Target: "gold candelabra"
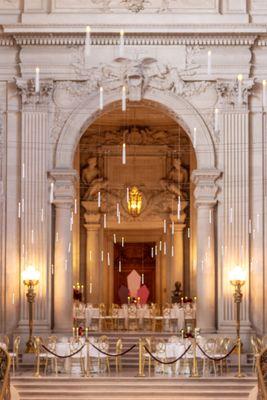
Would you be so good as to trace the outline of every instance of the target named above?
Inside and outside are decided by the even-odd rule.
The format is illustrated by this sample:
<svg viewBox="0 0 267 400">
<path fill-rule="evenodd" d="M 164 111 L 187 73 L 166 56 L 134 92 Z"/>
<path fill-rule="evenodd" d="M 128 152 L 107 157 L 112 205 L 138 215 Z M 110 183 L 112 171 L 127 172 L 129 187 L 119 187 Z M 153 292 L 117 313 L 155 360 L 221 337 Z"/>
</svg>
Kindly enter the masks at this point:
<svg viewBox="0 0 267 400">
<path fill-rule="evenodd" d="M 38 285 L 40 276 L 40 272 L 36 270 L 33 266 L 29 266 L 27 269 L 22 272 L 22 277 L 24 285 L 27 287 L 27 291 L 26 295 L 29 306 L 29 338 L 26 344 L 26 348 L 25 352 L 28 353 L 34 353 L 33 329 L 33 306 L 36 295 L 35 290 L 34 292 L 35 286 L 37 286 Z"/>
<path fill-rule="evenodd" d="M 236 304 L 236 326 L 237 340 L 238 362 L 238 370 L 237 377 L 242 377 L 244 376 L 241 371 L 241 357 L 242 343 L 240 337 L 240 307 L 242 300 L 243 296 L 241 288 L 245 283 L 245 279 L 246 277 L 244 269 L 238 266 L 236 266 L 230 273 L 230 282 L 234 287 L 234 291 L 233 295 L 234 299 L 234 303 Z"/>
</svg>

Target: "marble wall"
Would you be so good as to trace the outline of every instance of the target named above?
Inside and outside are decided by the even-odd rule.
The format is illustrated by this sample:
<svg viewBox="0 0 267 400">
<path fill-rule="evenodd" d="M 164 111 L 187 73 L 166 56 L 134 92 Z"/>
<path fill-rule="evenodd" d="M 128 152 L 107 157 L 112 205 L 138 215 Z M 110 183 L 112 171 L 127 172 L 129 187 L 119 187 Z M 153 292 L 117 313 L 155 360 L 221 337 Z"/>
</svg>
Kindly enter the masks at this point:
<svg viewBox="0 0 267 400">
<path fill-rule="evenodd" d="M 152 3 L 136 15 L 129 9 L 133 2 L 100 1 L 85 9 L 85 2 L 76 2 L 71 14 L 68 1 L 25 0 L 24 4 L 5 0 L 0 3 L 2 31 L 0 35 L 0 88 L 1 204 L 0 217 L 1 221 L 0 276 L 1 288 L 0 317 L 1 329 L 11 333 L 17 329 L 21 332 L 26 331 L 27 311 L 20 273 L 28 262 L 35 262 L 42 273 L 35 308 L 36 329 L 42 332 L 50 331 L 55 307 L 59 316 L 67 304 L 71 304 L 72 262 L 71 243 L 74 206 L 77 197 L 77 174 L 74 163 L 75 151 L 82 135 L 101 113 L 99 109 L 99 86 L 104 87 L 104 112 L 120 101 L 122 84 L 127 85 L 127 97 L 138 95 L 152 107 L 167 114 L 182 127 L 194 145 L 197 167 L 192 175 L 196 188 L 194 194 L 197 215 L 195 229 L 198 234 L 195 244 L 190 246 L 193 262 L 191 274 L 195 279 L 202 312 L 199 324 L 211 331 L 234 332 L 235 321 L 231 290 L 228 280 L 228 271 L 236 263 L 241 263 L 246 269 L 248 278 L 242 308 L 242 330 L 245 334 L 255 329 L 259 334 L 267 332 L 266 282 L 266 173 L 266 107 L 264 103 L 262 80 L 267 78 L 267 41 L 266 28 L 267 8 L 264 1 L 200 1 L 172 1 Z M 88 63 L 84 57 L 85 27 L 89 22 L 92 26 L 92 48 Z M 119 54 L 119 28 L 126 29 L 124 55 L 127 60 L 115 61 Z M 34 73 L 37 63 L 40 68 L 41 84 L 40 94 L 34 94 Z M 71 315 L 66 313 L 63 320 L 54 320 L 57 328 L 67 329 Z M 55 288 L 58 292 L 63 278 L 66 290 L 54 301 L 51 294 Z M 207 70 L 207 58 L 211 49 L 211 74 Z M 50 201 L 51 181 L 55 189 L 52 205 Z M 214 107 L 218 108 L 218 123 L 215 128 Z M 237 74 L 243 75 L 241 88 L 237 81 Z M 139 79 L 133 83 L 132 75 Z M 122 12 L 124 24 L 120 23 Z M 19 206 L 22 214 L 18 218 Z"/>
</svg>

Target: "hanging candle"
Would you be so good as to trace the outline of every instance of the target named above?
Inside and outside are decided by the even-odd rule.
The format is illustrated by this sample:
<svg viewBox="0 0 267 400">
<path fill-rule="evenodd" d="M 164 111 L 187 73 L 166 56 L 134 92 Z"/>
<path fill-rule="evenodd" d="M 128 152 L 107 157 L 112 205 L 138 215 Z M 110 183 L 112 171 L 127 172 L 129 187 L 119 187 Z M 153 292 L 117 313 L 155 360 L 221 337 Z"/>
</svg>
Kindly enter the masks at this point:
<svg viewBox="0 0 267 400">
<path fill-rule="evenodd" d="M 123 236 L 122 239 L 121 244 L 123 248 L 124 246 L 125 240 Z"/>
<path fill-rule="evenodd" d="M 86 65 L 89 61 L 89 58 L 91 50 L 91 30 L 90 26 L 87 26 L 86 29 L 86 36 L 85 40 L 84 57 L 85 63 Z"/>
<path fill-rule="evenodd" d="M 24 180 L 25 176 L 25 163 L 22 163 L 22 177 Z"/>
<path fill-rule="evenodd" d="M 173 236 L 174 234 L 175 228 L 174 221 L 172 221 L 171 228 L 171 232 Z"/>
<path fill-rule="evenodd" d="M 121 260 L 119 260 L 119 272 L 121 272 Z"/>
<path fill-rule="evenodd" d="M 102 207 L 101 206 L 101 193 L 99 190 L 98 195 L 98 208 Z"/>
<path fill-rule="evenodd" d="M 177 211 L 177 217 L 179 221 L 181 217 L 181 198 L 182 197 L 178 196 Z"/>
<path fill-rule="evenodd" d="M 18 206 L 18 217 L 20 220 L 21 216 L 21 204 L 19 201 Z"/>
<path fill-rule="evenodd" d="M 120 57 L 122 57 L 124 53 L 124 31 L 122 28 L 120 31 L 120 36 L 119 49 L 119 53 Z"/>
<path fill-rule="evenodd" d="M 102 85 L 99 90 L 99 106 L 100 110 L 103 110 L 104 102 L 104 98 L 103 89 Z"/>
<path fill-rule="evenodd" d="M 44 222 L 44 210 L 45 209 L 41 208 L 41 222 Z"/>
<path fill-rule="evenodd" d="M 116 234 L 114 232 L 113 237 L 113 241 L 115 245 L 116 243 Z"/>
<path fill-rule="evenodd" d="M 68 249 L 68 253 L 72 252 L 71 251 L 71 242 L 69 242 Z"/>
<path fill-rule="evenodd" d="M 141 284 L 144 285 L 144 273 L 142 273 L 141 276 Z"/>
<path fill-rule="evenodd" d="M 24 213 L 24 198 L 22 198 L 21 203 L 21 212 Z"/>
<path fill-rule="evenodd" d="M 126 88 L 124 85 L 122 88 L 122 110 L 123 112 L 126 111 Z"/>
<path fill-rule="evenodd" d="M 50 203 L 53 203 L 54 199 L 54 182 L 51 182 L 50 189 Z"/>
<path fill-rule="evenodd" d="M 107 256 L 107 261 L 109 267 L 110 265 L 110 255 L 108 251 Z"/>
<path fill-rule="evenodd" d="M 93 286 L 92 282 L 90 282 L 89 287 L 89 293 L 92 294 L 92 290 Z"/>
<path fill-rule="evenodd" d="M 171 256 L 174 257 L 174 247 L 172 244 L 171 251 Z"/>
<path fill-rule="evenodd" d="M 103 223 L 105 229 L 107 226 L 107 217 L 106 213 L 104 213 L 103 218 Z"/>
<path fill-rule="evenodd" d="M 122 164 L 125 165 L 126 163 L 126 143 L 124 142 L 122 146 Z"/>
<path fill-rule="evenodd" d="M 168 233 L 167 232 L 167 223 L 165 218 L 163 222 L 164 234 Z"/>
<path fill-rule="evenodd" d="M 214 128 L 215 132 L 218 132 L 219 130 L 219 112 L 218 108 L 215 108 L 214 113 Z"/>
<path fill-rule="evenodd" d="M 15 295 L 13 291 L 12 296 L 12 305 L 16 304 L 15 303 Z"/>
<path fill-rule="evenodd" d="M 265 108 L 267 104 L 267 81 L 264 79 L 262 82 L 262 106 Z"/>
<path fill-rule="evenodd" d="M 105 251 L 101 250 L 101 262 L 105 261 L 104 260 L 104 252 Z"/>
<path fill-rule="evenodd" d="M 89 260 L 92 261 L 92 251 L 90 249 L 89 254 Z"/>
<path fill-rule="evenodd" d="M 40 71 L 39 67 L 36 67 L 35 72 L 35 93 L 39 93 L 40 91 Z"/>
<path fill-rule="evenodd" d="M 152 247 L 151 250 L 151 258 L 154 258 L 154 247 Z"/>
<path fill-rule="evenodd" d="M 240 74 L 237 76 L 238 82 L 238 104 L 241 105 L 242 103 L 242 88 L 243 76 L 244 75 Z"/>
<path fill-rule="evenodd" d="M 209 77 L 211 75 L 212 65 L 212 53 L 210 49 L 207 54 L 207 73 Z"/>
<path fill-rule="evenodd" d="M 190 228 L 187 229 L 187 235 L 189 239 L 191 234 L 190 232 Z"/>
<path fill-rule="evenodd" d="M 119 225 L 121 222 L 121 218 L 120 213 L 117 217 L 117 221 Z"/>
<path fill-rule="evenodd" d="M 209 222 L 211 225 L 212 221 L 212 210 L 210 210 L 209 213 Z"/>
<path fill-rule="evenodd" d="M 74 204 L 74 213 L 77 214 L 78 210 L 77 204 L 77 200 L 75 197 Z"/>
<path fill-rule="evenodd" d="M 160 241 L 159 244 L 159 250 L 161 253 L 162 249 L 162 241 Z"/>
<path fill-rule="evenodd" d="M 252 223 L 251 219 L 249 219 L 248 224 L 248 233 L 251 234 L 252 232 Z"/>
<path fill-rule="evenodd" d="M 127 188 L 126 193 L 126 197 L 127 205 L 129 203 L 130 199 L 130 191 L 128 186 Z"/>
<path fill-rule="evenodd" d="M 167 245 L 165 241 L 164 241 L 163 246 L 163 250 L 165 256 L 167 252 Z"/>
<path fill-rule="evenodd" d="M 196 127 L 194 127 L 193 132 L 193 147 L 196 147 L 196 134 L 197 130 Z"/>
<path fill-rule="evenodd" d="M 155 256 L 157 256 L 157 244 L 155 247 Z"/>
</svg>

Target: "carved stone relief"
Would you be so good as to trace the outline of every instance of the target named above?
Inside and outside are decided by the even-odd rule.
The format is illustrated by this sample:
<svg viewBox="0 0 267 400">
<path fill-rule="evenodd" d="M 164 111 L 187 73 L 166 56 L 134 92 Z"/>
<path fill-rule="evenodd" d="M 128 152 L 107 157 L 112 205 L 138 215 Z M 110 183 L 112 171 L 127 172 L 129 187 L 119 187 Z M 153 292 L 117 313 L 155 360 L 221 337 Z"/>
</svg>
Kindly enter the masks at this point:
<svg viewBox="0 0 267 400">
<path fill-rule="evenodd" d="M 239 85 L 237 81 L 231 81 L 217 80 L 216 88 L 219 98 L 219 102 L 220 108 L 227 106 L 248 106 L 248 98 L 252 91 L 253 86 L 256 80 L 253 79 L 249 79 L 247 80 L 243 80 L 241 86 L 241 91 L 239 95 Z"/>
</svg>

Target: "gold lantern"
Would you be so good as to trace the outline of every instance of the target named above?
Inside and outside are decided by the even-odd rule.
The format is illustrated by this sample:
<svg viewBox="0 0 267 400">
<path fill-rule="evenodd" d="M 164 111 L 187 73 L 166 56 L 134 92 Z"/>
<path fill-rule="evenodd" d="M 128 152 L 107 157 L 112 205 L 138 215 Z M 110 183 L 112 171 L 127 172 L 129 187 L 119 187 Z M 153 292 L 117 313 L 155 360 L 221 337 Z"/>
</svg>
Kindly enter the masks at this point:
<svg viewBox="0 0 267 400">
<path fill-rule="evenodd" d="M 136 216 L 140 215 L 142 206 L 142 195 L 141 193 L 136 186 L 134 186 L 130 189 L 129 193 L 128 206 L 128 211 L 132 216 Z"/>
</svg>

